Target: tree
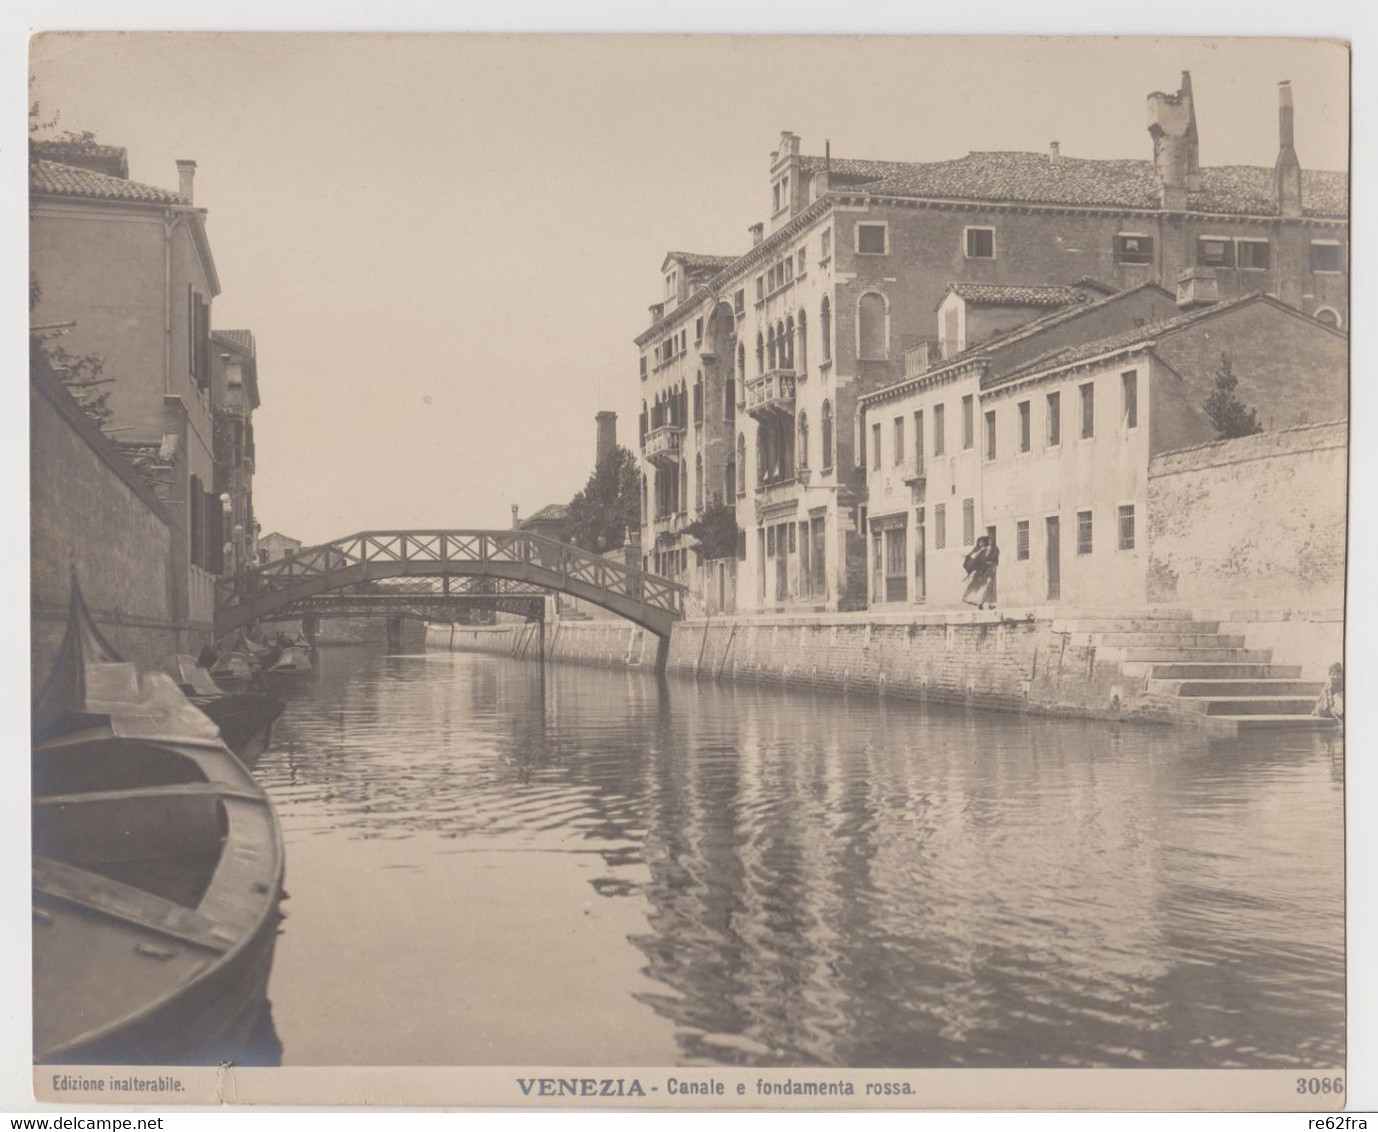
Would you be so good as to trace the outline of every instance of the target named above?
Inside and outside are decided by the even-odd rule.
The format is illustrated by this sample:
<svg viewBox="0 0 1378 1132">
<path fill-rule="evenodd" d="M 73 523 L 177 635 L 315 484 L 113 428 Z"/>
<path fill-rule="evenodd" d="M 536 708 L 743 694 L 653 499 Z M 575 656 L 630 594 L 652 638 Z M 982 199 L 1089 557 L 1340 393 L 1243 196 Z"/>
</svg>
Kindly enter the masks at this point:
<svg viewBox="0 0 1378 1132">
<path fill-rule="evenodd" d="M 635 456 L 623 446 L 617 446 L 599 462 L 584 488 L 569 503 L 570 530 L 575 543 L 584 549 L 599 552 L 621 548 L 624 544 L 627 530 L 640 527 L 640 477 Z"/>
<path fill-rule="evenodd" d="M 717 559 L 735 557 L 740 533 L 736 520 L 735 508 L 725 503 L 717 503 L 707 507 L 693 523 L 684 528 L 684 533 L 699 541 L 697 552 L 702 559 Z"/>
<path fill-rule="evenodd" d="M 1239 381 L 1234 374 L 1230 357 L 1222 353 L 1220 366 L 1215 377 L 1215 390 L 1207 397 L 1204 408 L 1207 415 L 1215 429 L 1219 439 L 1228 439 L 1251 435 L 1262 431 L 1255 408 L 1245 406 L 1235 393 Z"/>
</svg>

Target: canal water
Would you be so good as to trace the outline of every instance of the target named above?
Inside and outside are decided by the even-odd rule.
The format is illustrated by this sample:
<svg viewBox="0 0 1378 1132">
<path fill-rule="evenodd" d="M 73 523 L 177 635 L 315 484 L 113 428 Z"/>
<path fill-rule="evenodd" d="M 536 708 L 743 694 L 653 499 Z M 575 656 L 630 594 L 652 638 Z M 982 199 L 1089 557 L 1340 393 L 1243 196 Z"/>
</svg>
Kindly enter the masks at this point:
<svg viewBox="0 0 1378 1132">
<path fill-rule="evenodd" d="M 322 649 L 317 682 L 291 703 L 256 773 L 275 801 L 286 838 L 288 901 L 269 991 L 284 1065 L 574 1065 L 1335 1067 L 1344 1059 L 1342 751 L 1310 734 L 1221 742 L 1182 730 L 977 713 L 866 696 L 832 697 L 557 665 L 541 680 L 535 664 L 447 651 L 396 657 L 365 648 Z"/>
</svg>

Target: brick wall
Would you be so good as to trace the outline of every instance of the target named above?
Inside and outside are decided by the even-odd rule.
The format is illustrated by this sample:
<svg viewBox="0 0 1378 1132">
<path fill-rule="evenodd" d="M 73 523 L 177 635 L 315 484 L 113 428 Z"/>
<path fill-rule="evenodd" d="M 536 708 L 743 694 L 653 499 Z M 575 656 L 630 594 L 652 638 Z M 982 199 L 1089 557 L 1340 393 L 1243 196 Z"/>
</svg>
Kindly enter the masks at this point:
<svg viewBox="0 0 1378 1132">
<path fill-rule="evenodd" d="M 75 570 L 94 617 L 114 646 L 142 668 L 163 667 L 179 652 L 196 653 L 209 634 L 176 618 L 171 574 L 173 525 L 166 511 L 116 449 L 84 415 L 56 380 L 37 373 L 30 382 L 31 434 L 30 459 L 31 519 L 31 674 L 37 688 L 46 679 L 65 629 L 71 571 Z"/>
<path fill-rule="evenodd" d="M 1194 607 L 1276 610 L 1329 610 L 1344 605 L 1347 445 L 1347 421 L 1293 428 L 1161 454 L 1150 462 L 1148 488 L 1148 595 L 1151 603 Z"/>
<path fill-rule="evenodd" d="M 654 667 L 657 641 L 653 634 L 624 620 L 615 621 L 559 622 L 546 625 L 546 660 L 610 667 Z M 432 625 L 427 628 L 426 643 L 428 647 L 504 655 L 534 660 L 539 656 L 538 625 L 524 622 L 497 626 L 456 626 Z"/>
</svg>

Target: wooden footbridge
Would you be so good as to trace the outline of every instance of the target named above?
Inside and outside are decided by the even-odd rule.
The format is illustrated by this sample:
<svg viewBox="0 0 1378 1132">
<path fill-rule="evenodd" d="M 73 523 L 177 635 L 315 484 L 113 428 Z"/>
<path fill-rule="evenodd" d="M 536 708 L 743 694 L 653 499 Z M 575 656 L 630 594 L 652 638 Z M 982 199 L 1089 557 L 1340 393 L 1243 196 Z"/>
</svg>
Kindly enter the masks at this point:
<svg viewBox="0 0 1378 1132">
<path fill-rule="evenodd" d="M 673 623 L 684 616 L 684 586 L 561 542 L 521 530 L 432 530 L 424 531 L 372 531 L 353 534 L 241 572 L 221 582 L 215 619 L 217 638 L 260 620 L 277 619 L 299 613 L 332 611 L 381 612 L 389 607 L 451 609 L 474 601 L 531 608 L 531 595 L 551 591 L 564 593 L 603 607 L 659 636 L 661 668 Z M 439 588 L 425 585 L 426 596 L 384 582 L 390 579 L 439 579 Z"/>
</svg>

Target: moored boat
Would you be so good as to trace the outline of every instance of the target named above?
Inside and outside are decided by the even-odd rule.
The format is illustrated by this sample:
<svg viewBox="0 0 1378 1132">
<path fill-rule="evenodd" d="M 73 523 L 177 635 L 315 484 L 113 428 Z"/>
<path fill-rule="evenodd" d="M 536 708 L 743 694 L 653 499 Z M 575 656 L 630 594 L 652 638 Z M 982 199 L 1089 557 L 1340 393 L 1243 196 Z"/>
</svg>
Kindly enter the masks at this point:
<svg viewBox="0 0 1378 1132">
<path fill-rule="evenodd" d="M 140 674 L 111 648 L 95 627 L 74 582 L 67 632 L 53 671 L 34 707 L 33 792 L 33 948 L 34 1058 L 42 1063 L 205 1064 L 241 1059 L 266 1009 L 266 990 L 279 916 L 283 862 L 281 834 L 268 798 L 221 739 L 213 722 L 190 703 L 166 673 Z"/>
<path fill-rule="evenodd" d="M 218 686 L 208 671 L 189 656 L 179 654 L 176 659 L 178 687 L 190 702 L 215 722 L 224 741 L 248 769 L 252 771 L 271 740 L 271 728 L 285 707 L 283 701 L 274 697 L 253 692 L 227 693 Z"/>
<path fill-rule="evenodd" d="M 314 668 L 312 651 L 308 646 L 293 644 L 284 647 L 276 663 L 262 670 L 260 676 L 266 687 L 274 690 L 296 686 L 312 675 Z"/>
</svg>

